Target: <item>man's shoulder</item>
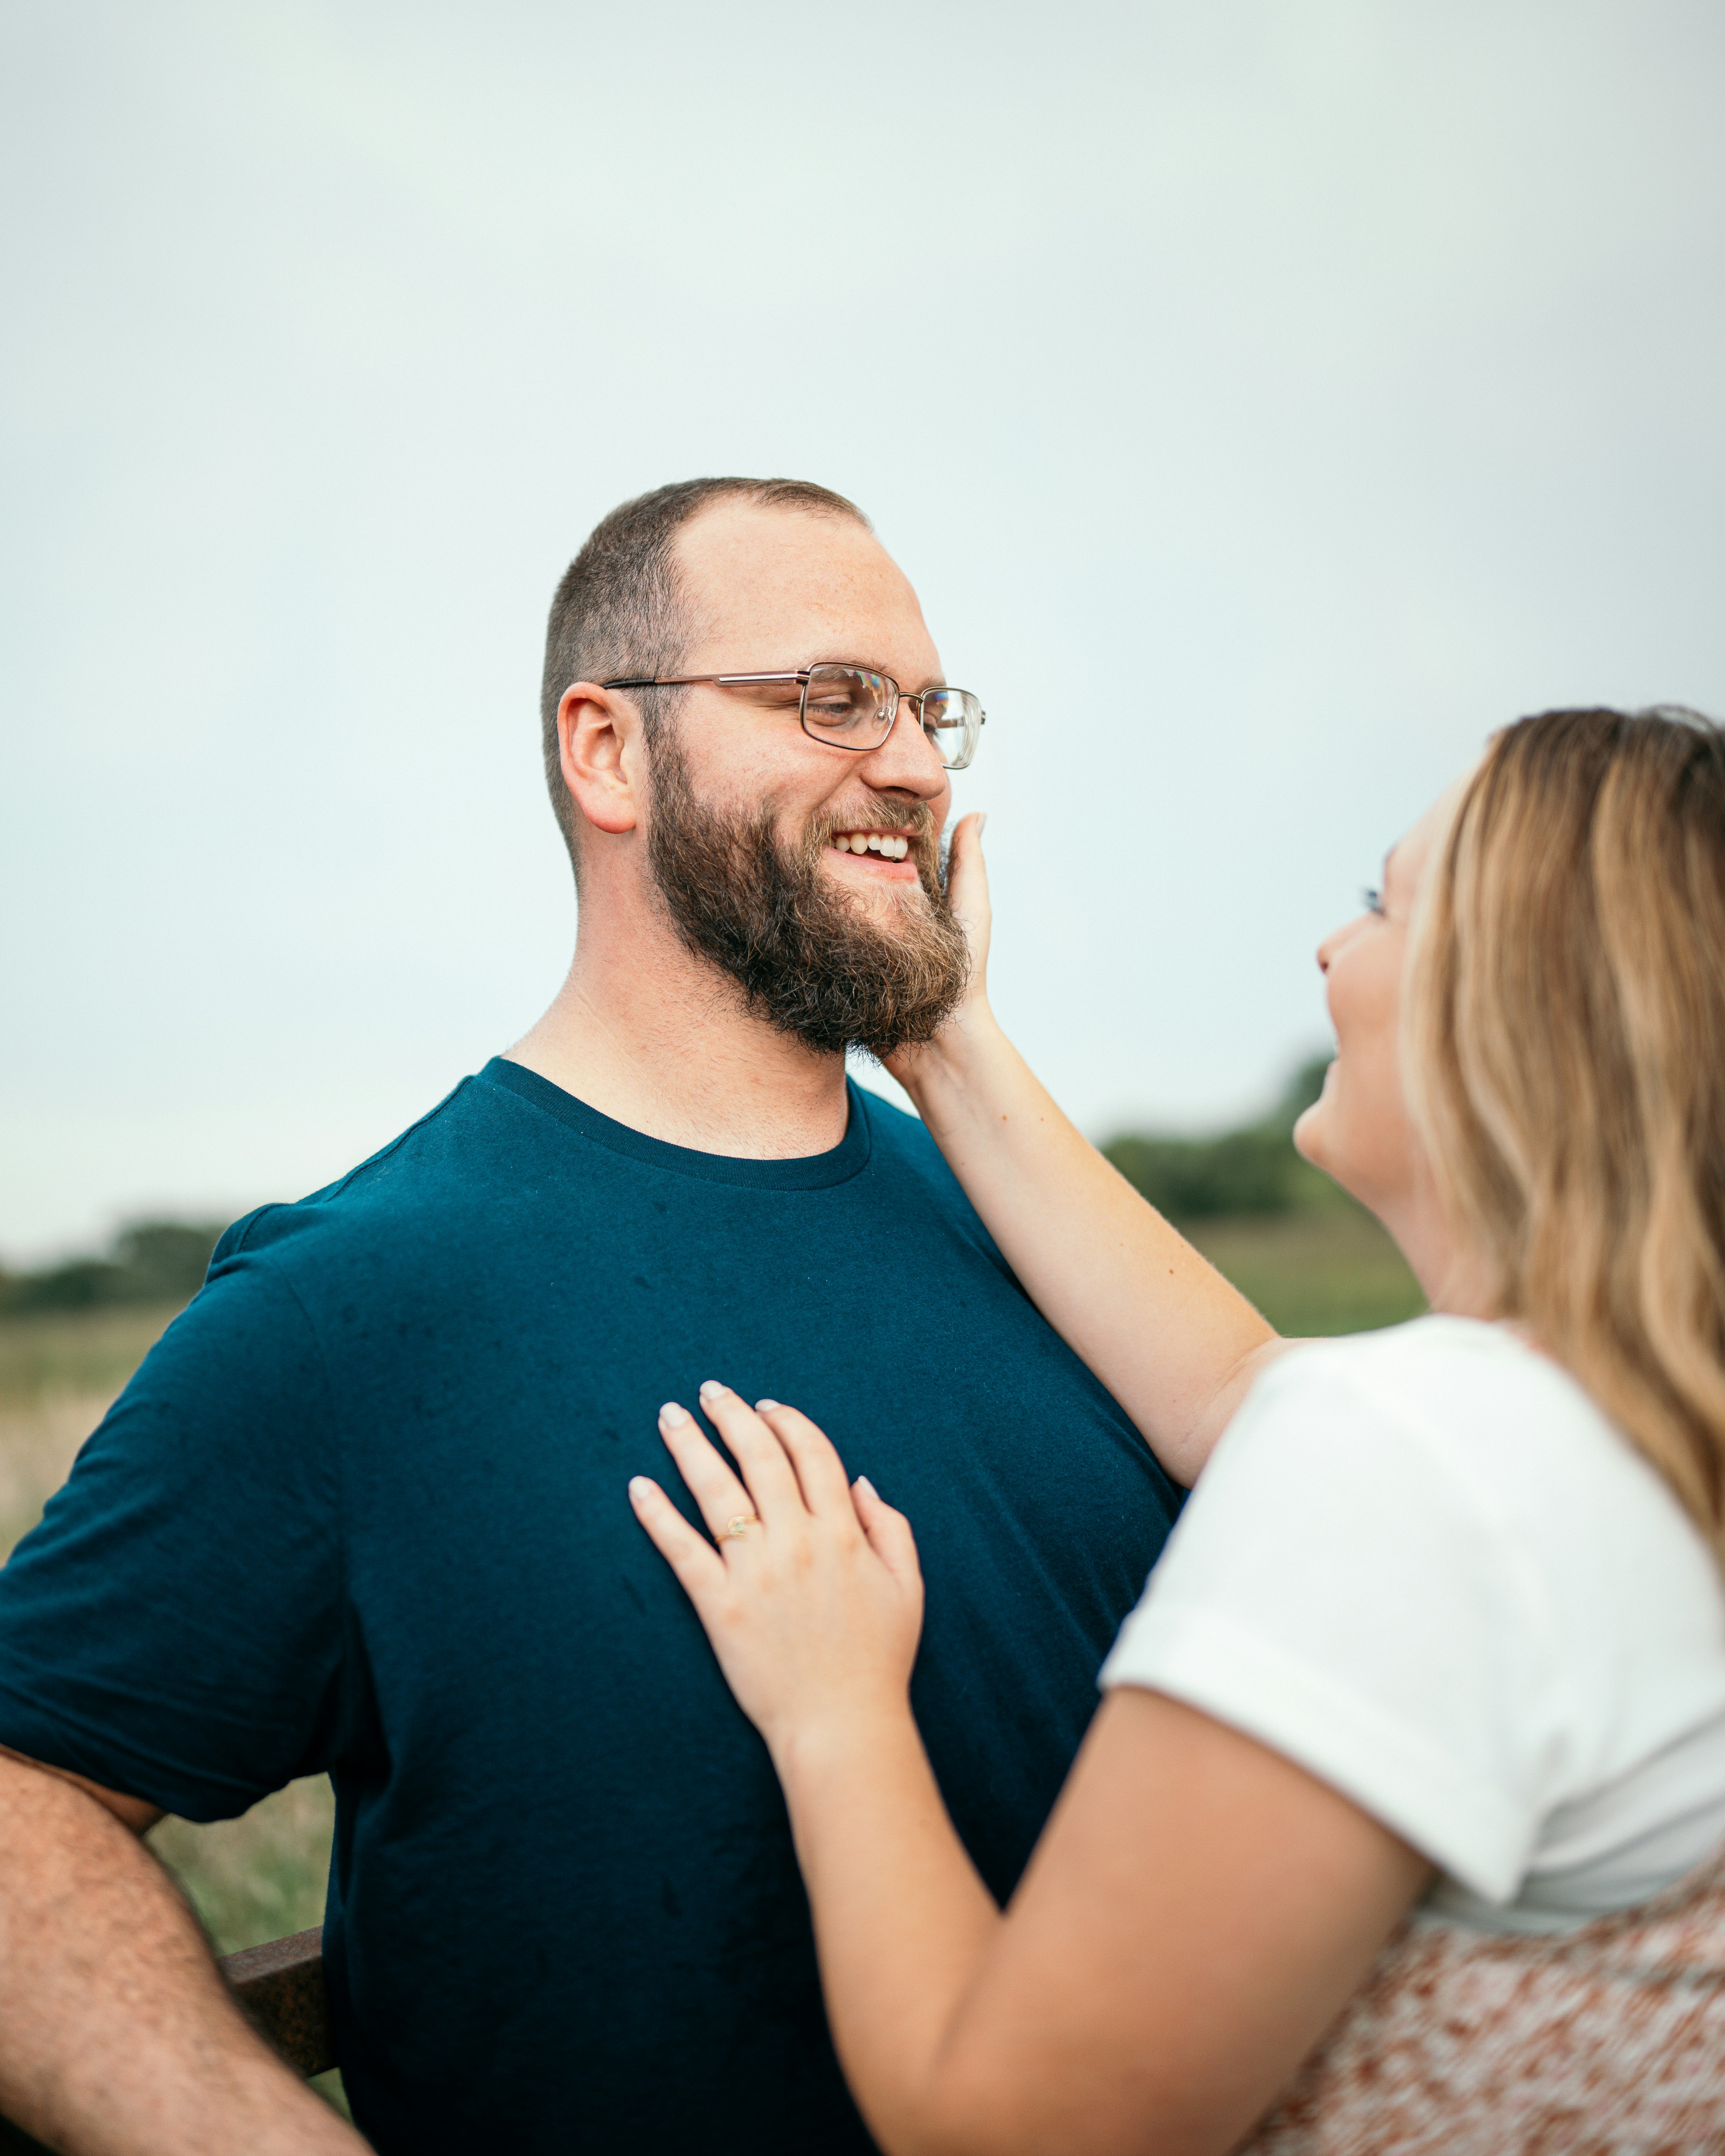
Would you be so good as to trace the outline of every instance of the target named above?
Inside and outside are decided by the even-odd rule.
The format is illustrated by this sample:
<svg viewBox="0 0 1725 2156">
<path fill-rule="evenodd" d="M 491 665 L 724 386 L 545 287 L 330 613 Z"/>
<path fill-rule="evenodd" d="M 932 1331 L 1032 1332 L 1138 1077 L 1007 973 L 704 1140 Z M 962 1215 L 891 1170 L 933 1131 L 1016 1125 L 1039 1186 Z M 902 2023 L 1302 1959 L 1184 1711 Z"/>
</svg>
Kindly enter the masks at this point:
<svg viewBox="0 0 1725 2156">
<path fill-rule="evenodd" d="M 871 1158 L 876 1166 L 906 1170 L 939 1185 L 963 1202 L 962 1190 L 927 1128 L 916 1114 L 852 1081 L 853 1097 L 860 1102 L 869 1127 Z"/>
<path fill-rule="evenodd" d="M 485 1082 L 484 1074 L 464 1077 L 436 1105 L 375 1152 L 327 1184 L 295 1201 L 265 1204 L 236 1219 L 219 1240 L 212 1260 L 213 1270 L 237 1260 L 303 1254 L 322 1257 L 337 1245 L 362 1241 L 375 1250 L 395 1232 L 408 1233 L 429 1217 L 453 1224 L 475 1207 L 482 1207 L 496 1191 L 501 1149 L 521 1143 L 518 1116 L 506 1092 Z"/>
<path fill-rule="evenodd" d="M 991 1262 L 1004 1268 L 1004 1262 L 937 1144 L 919 1117 L 881 1096 L 854 1085 L 854 1096 L 860 1101 L 869 1126 L 871 1171 L 877 1176 L 904 1184 L 914 1184 L 948 1224 L 986 1253 Z"/>
</svg>

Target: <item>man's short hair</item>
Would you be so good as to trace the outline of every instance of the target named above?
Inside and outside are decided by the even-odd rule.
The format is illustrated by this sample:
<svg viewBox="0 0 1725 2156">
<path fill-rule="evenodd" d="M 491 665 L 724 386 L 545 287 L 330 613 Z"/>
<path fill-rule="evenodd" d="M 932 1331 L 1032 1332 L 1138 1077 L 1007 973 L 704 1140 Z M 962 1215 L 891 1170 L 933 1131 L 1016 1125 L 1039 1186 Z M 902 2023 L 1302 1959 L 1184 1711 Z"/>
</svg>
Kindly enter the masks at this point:
<svg viewBox="0 0 1725 2156">
<path fill-rule="evenodd" d="M 559 583 L 550 612 L 542 689 L 543 764 L 552 804 L 579 880 L 580 815 L 562 779 L 557 718 L 563 693 L 577 681 L 664 675 L 680 670 L 692 625 L 673 549 L 676 531 L 709 504 L 724 497 L 740 497 L 763 507 L 850 517 L 872 529 L 865 514 L 844 496 L 812 482 L 718 476 L 686 480 L 661 487 L 619 506 L 596 526 Z M 660 718 L 663 692 L 644 692 L 641 703 L 649 734 Z"/>
</svg>

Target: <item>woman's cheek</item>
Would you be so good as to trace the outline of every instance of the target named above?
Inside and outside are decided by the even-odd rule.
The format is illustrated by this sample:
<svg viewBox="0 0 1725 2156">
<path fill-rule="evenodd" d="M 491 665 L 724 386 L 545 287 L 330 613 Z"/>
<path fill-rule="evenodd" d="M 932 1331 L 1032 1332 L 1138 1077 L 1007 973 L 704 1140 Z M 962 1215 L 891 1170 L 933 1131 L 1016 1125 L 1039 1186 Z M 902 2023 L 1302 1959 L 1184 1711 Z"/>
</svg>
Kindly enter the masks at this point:
<svg viewBox="0 0 1725 2156">
<path fill-rule="evenodd" d="M 1338 1045 L 1318 1102 L 1301 1120 L 1295 1142 L 1306 1158 L 1358 1196 L 1361 1182 L 1370 1183 L 1380 1135 L 1382 1081 L 1386 1039 L 1393 1044 L 1394 1026 L 1382 1024 L 1364 953 L 1344 954 L 1327 976 L 1327 1003 Z"/>
<path fill-rule="evenodd" d="M 1292 1141 L 1296 1149 L 1305 1159 L 1321 1168 L 1326 1164 L 1325 1128 L 1336 1082 L 1336 1064 L 1332 1061 L 1327 1071 L 1320 1096 L 1299 1116 L 1293 1128 Z"/>
</svg>

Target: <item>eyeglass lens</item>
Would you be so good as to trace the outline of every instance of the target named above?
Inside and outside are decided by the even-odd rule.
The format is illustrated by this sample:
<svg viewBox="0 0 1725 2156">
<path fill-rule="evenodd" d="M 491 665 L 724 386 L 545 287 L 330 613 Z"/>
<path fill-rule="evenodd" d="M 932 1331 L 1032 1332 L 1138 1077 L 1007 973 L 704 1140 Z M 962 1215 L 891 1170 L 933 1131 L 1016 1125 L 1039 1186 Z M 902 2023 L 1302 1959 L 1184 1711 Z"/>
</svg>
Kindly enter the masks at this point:
<svg viewBox="0 0 1725 2156">
<path fill-rule="evenodd" d="M 883 675 L 860 668 L 828 665 L 811 668 L 803 700 L 803 718 L 806 729 L 818 738 L 856 749 L 875 747 L 887 730 L 892 695 Z"/>
<path fill-rule="evenodd" d="M 963 690 L 944 689 L 925 694 L 921 704 L 923 726 L 946 767 L 960 769 L 970 762 L 981 721 L 980 706 L 975 697 Z"/>
<path fill-rule="evenodd" d="M 812 737 L 854 750 L 872 748 L 884 738 L 891 721 L 894 694 L 885 675 L 859 667 L 825 665 L 811 669 L 803 700 L 803 725 Z M 945 766 L 958 769 L 969 762 L 982 718 L 979 701 L 964 690 L 942 689 L 927 692 L 921 701 L 923 728 Z"/>
</svg>

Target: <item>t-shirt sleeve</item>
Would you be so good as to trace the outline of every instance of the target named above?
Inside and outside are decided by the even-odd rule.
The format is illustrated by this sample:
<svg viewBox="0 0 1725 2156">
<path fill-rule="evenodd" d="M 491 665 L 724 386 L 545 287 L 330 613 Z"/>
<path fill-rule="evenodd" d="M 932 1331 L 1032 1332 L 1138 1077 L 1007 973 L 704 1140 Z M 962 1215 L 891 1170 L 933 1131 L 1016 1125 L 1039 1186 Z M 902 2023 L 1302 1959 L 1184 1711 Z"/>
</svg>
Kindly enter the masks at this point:
<svg viewBox="0 0 1725 2156">
<path fill-rule="evenodd" d="M 326 1767 L 340 1739 L 341 1546 L 330 1399 L 322 1361 L 300 1301 L 267 1257 L 249 1254 L 230 1230 L 202 1291 L 167 1332 L 80 1455 L 69 1480 L 0 1573 L 0 1744 L 197 1820 L 232 1816 L 295 1776 Z"/>
<path fill-rule="evenodd" d="M 1335 1349 L 1298 1350 L 1265 1375 L 1217 1450 L 1101 1675 L 1103 1685 L 1139 1684 L 1173 1696 L 1255 1737 L 1337 1789 L 1485 1899 L 1507 1900 L 1521 1880 L 1563 1768 L 1566 1722 L 1573 1717 L 1550 1601 L 1534 1563 L 1414 1400 L 1378 1386 Z"/>
</svg>

